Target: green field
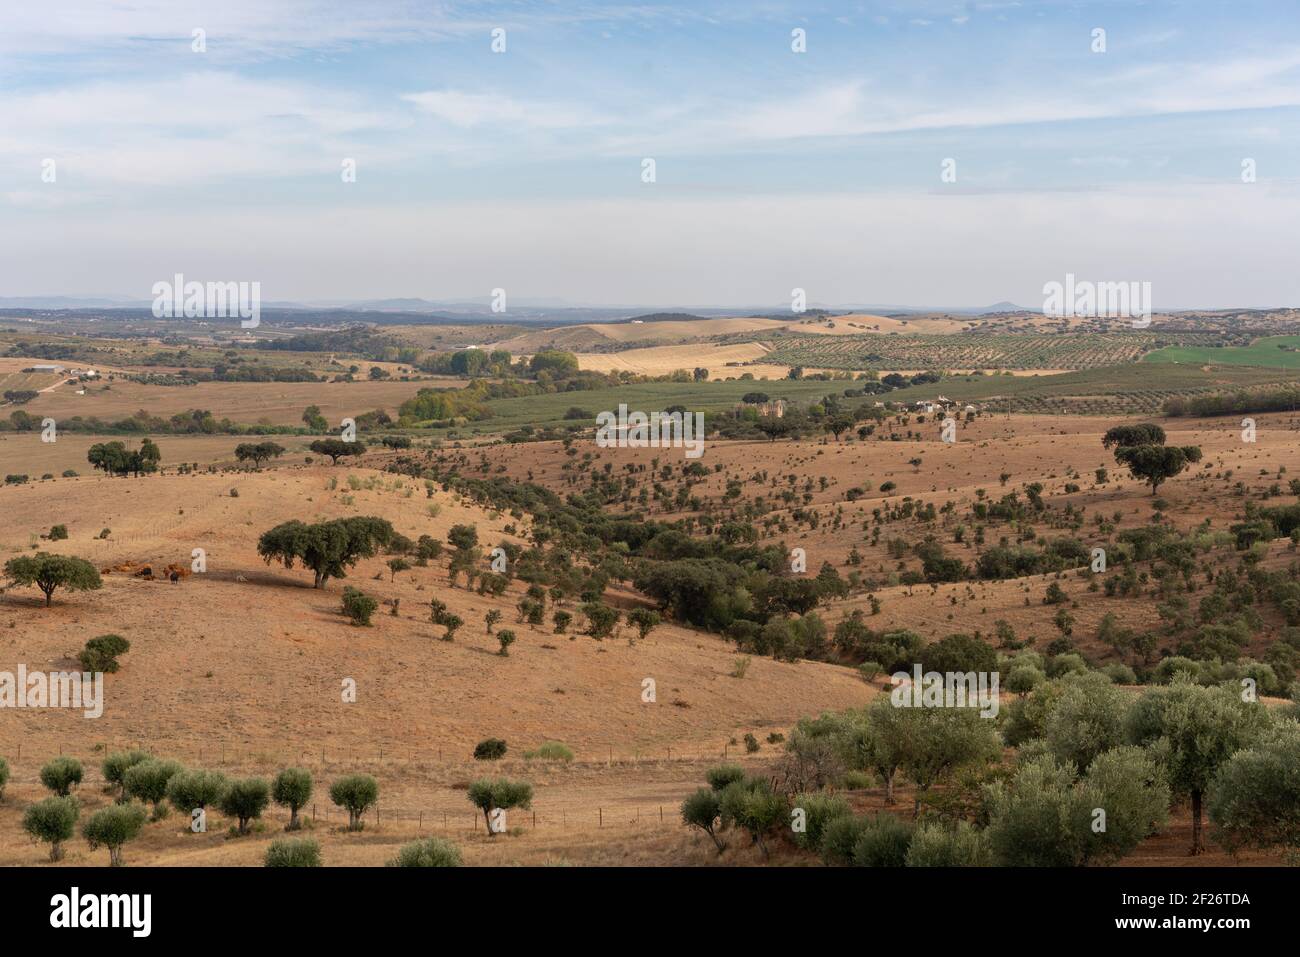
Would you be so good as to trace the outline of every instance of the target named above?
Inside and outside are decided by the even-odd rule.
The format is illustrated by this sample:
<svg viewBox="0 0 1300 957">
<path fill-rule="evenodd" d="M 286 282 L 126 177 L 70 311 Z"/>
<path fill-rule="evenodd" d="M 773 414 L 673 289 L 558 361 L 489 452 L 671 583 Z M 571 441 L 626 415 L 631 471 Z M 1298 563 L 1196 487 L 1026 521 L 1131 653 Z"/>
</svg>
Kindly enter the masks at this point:
<svg viewBox="0 0 1300 957">
<path fill-rule="evenodd" d="M 619 404 L 625 403 L 630 411 L 659 412 L 672 405 L 684 405 L 689 411 L 716 412 L 729 410 L 748 392 L 761 392 L 790 401 L 806 402 L 855 386 L 853 381 L 736 380 L 692 383 L 641 383 L 601 389 L 492 400 L 486 403 L 493 413 L 493 418 L 451 430 L 463 434 L 507 432 L 528 425 L 541 429 L 573 425 L 594 426 L 596 414 L 602 411 L 616 412 Z M 565 412 L 576 407 L 590 413 L 589 418 L 565 420 Z"/>
<path fill-rule="evenodd" d="M 889 393 L 886 399 L 910 403 L 942 395 L 999 411 L 1117 415 L 1150 414 L 1159 412 L 1165 400 L 1175 396 L 1189 396 L 1296 384 L 1294 373 L 1273 368 L 1241 366 L 1219 367 L 1206 371 L 1199 365 L 1137 363 L 1054 375 L 1032 376 L 961 376 L 945 378 L 938 383 L 914 386 Z"/>
<path fill-rule="evenodd" d="M 1245 347 L 1169 346 L 1146 355 L 1143 360 L 1148 363 L 1249 366 L 1291 370 L 1300 369 L 1300 335 L 1266 337 L 1259 339 Z"/>
<path fill-rule="evenodd" d="M 1193 348 L 1207 347 L 1219 339 L 1214 334 L 1117 330 L 1113 332 L 1032 333 L 965 333 L 949 335 L 800 335 L 768 336 L 773 348 L 761 361 L 817 368 L 860 369 L 1086 369 L 1107 367 L 1135 361 L 1170 342 Z"/>
</svg>

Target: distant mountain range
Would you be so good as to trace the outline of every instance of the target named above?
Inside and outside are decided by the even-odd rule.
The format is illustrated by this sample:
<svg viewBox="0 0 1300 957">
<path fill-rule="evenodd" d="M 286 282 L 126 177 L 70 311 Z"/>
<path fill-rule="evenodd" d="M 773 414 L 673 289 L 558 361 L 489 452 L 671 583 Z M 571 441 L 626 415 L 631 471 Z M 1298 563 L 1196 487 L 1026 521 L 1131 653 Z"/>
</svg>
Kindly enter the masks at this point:
<svg viewBox="0 0 1300 957">
<path fill-rule="evenodd" d="M 305 311 L 318 314 L 335 310 L 350 314 L 371 312 L 392 314 L 423 315 L 446 322 L 471 317 L 480 322 L 496 316 L 496 321 L 514 323 L 543 322 L 595 322 L 634 318 L 653 314 L 676 313 L 703 318 L 738 316 L 790 314 L 787 303 L 734 307 L 630 304 L 624 305 L 585 305 L 552 298 L 507 300 L 508 313 L 493 313 L 491 297 L 472 297 L 464 299 L 432 300 L 417 298 L 400 298 L 357 300 L 296 301 L 270 300 L 261 303 L 264 310 Z M 138 310 L 151 308 L 152 300 L 107 296 L 74 297 L 64 296 L 23 296 L 19 297 L 0 297 L 0 310 Z M 1004 301 L 985 307 L 919 307 L 890 304 L 810 304 L 809 310 L 841 313 L 906 314 L 945 313 L 964 315 L 1035 311 Z"/>
</svg>

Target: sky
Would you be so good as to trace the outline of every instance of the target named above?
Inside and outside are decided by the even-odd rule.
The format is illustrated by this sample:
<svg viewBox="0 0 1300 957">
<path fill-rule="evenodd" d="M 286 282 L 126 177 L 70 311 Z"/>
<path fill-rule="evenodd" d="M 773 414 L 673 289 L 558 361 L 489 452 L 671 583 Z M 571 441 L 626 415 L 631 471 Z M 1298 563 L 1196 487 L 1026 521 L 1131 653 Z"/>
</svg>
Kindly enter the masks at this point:
<svg viewBox="0 0 1300 957">
<path fill-rule="evenodd" d="M 144 301 L 161 278 L 261 282 L 262 300 L 487 299 L 499 287 L 514 301 L 559 300 L 575 305 L 786 306 L 798 287 L 813 305 L 981 306 L 1006 299 L 1036 308 L 1051 280 L 1148 281 L 1156 309 L 1300 305 L 1300 5 L 1293 0 L 1101 2 L 884 0 L 844 3 L 407 2 L 403 0 L 57 0 L 0 4 L 0 296 L 117 296 Z"/>
</svg>

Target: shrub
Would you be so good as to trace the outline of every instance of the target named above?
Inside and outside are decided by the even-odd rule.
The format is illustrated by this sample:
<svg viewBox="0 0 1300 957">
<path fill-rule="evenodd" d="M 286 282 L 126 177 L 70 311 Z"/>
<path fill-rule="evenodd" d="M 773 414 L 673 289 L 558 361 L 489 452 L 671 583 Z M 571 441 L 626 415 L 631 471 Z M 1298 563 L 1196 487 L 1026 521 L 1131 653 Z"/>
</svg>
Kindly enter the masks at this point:
<svg viewBox="0 0 1300 957">
<path fill-rule="evenodd" d="M 116 787 L 119 800 L 124 799 L 124 775 L 132 767 L 151 758 L 147 752 L 139 750 L 134 750 L 127 752 L 116 752 L 108 756 L 101 765 L 102 774 L 110 787 Z"/>
<path fill-rule="evenodd" d="M 222 813 L 237 820 L 238 834 L 249 834 L 250 821 L 259 818 L 270 802 L 270 787 L 265 779 L 255 777 L 233 781 L 220 803 Z"/>
<path fill-rule="evenodd" d="M 592 601 L 582 604 L 581 609 L 588 621 L 588 629 L 587 634 L 597 640 L 601 640 L 610 635 L 617 624 L 620 616 L 618 611 L 598 601 Z"/>
<path fill-rule="evenodd" d="M 834 818 L 828 822 L 824 829 L 819 848 L 823 862 L 833 866 L 844 866 L 853 864 L 853 850 L 859 838 L 869 823 L 869 818 L 850 815 Z"/>
<path fill-rule="evenodd" d="M 1058 678 L 1068 674 L 1086 674 L 1089 670 L 1087 663 L 1079 654 L 1072 652 L 1054 654 L 1046 663 L 1046 674 L 1051 678 Z"/>
<path fill-rule="evenodd" d="M 638 608 L 627 613 L 627 619 L 630 624 L 637 628 L 639 639 L 644 640 L 652 629 L 660 624 L 661 618 L 659 613 L 650 609 Z"/>
<path fill-rule="evenodd" d="M 796 845 L 807 850 L 815 850 L 820 847 L 827 827 L 834 819 L 851 814 L 847 801 L 838 795 L 829 795 L 820 793 L 799 794 L 793 800 L 794 812 L 803 811 L 803 831 L 793 831 L 793 840 Z"/>
<path fill-rule="evenodd" d="M 119 670 L 118 656 L 129 651 L 131 642 L 117 634 L 107 634 L 90 639 L 78 656 L 84 670 L 91 672 L 114 673 Z"/>
<path fill-rule="evenodd" d="M 10 771 L 8 763 L 4 758 L 0 757 L 0 800 L 3 800 L 4 793 L 4 789 L 10 777 Z"/>
<path fill-rule="evenodd" d="M 73 786 L 80 784 L 83 778 L 83 769 L 81 763 L 75 758 L 63 756 L 54 759 L 45 764 L 40 770 L 39 775 L 42 784 L 57 796 L 66 797 Z"/>
<path fill-rule="evenodd" d="M 940 673 L 991 672 L 996 670 L 996 654 L 991 647 L 979 639 L 963 634 L 953 634 L 922 648 L 918 658 L 924 672 L 934 671 Z"/>
<path fill-rule="evenodd" d="M 500 645 L 499 655 L 504 656 L 508 656 L 508 647 L 515 642 L 516 638 L 515 633 L 511 630 L 507 629 L 503 629 L 496 634 Z"/>
<path fill-rule="evenodd" d="M 178 762 L 151 758 L 130 767 L 123 776 L 123 793 L 127 797 L 135 798 L 153 805 L 153 816 L 155 820 L 160 819 L 165 812 L 161 802 L 166 798 L 168 785 L 172 777 L 182 772 L 183 768 Z"/>
<path fill-rule="evenodd" d="M 574 753 L 569 747 L 559 742 L 549 741 L 542 744 L 535 751 L 525 752 L 525 759 L 537 759 L 569 762 L 574 759 Z"/>
<path fill-rule="evenodd" d="M 903 867 L 907 862 L 907 850 L 912 841 L 912 825 L 889 814 L 878 814 L 866 823 L 853 846 L 853 863 L 859 867 Z"/>
<path fill-rule="evenodd" d="M 507 744 L 503 739 L 489 738 L 479 742 L 474 749 L 473 756 L 475 760 L 497 760 L 503 757 L 507 751 Z"/>
<path fill-rule="evenodd" d="M 396 867 L 458 867 L 462 865 L 462 859 L 459 849 L 449 841 L 438 838 L 428 838 L 403 845 L 394 859 L 388 862 L 387 866 Z"/>
<path fill-rule="evenodd" d="M 736 764 L 725 764 L 716 766 L 707 770 L 705 775 L 707 783 L 715 791 L 721 791 L 730 784 L 744 779 L 745 775 L 743 768 Z"/>
<path fill-rule="evenodd" d="M 50 541 L 61 540 L 65 540 L 69 537 L 66 525 L 62 524 L 58 524 L 51 527 L 48 537 Z"/>
<path fill-rule="evenodd" d="M 1006 689 L 1013 694 L 1025 695 L 1047 680 L 1044 672 L 1028 663 L 1017 663 L 1012 666 L 1006 678 Z"/>
<path fill-rule="evenodd" d="M 76 820 L 79 814 L 79 806 L 76 800 L 70 797 L 49 797 L 28 807 L 24 814 L 22 827 L 34 839 L 51 844 L 49 861 L 54 862 L 63 858 L 62 843 L 72 838 Z"/>
<path fill-rule="evenodd" d="M 344 588 L 342 596 L 342 611 L 351 619 L 353 626 L 370 626 L 372 616 L 378 606 L 377 600 L 354 588 L 349 586 Z"/>
<path fill-rule="evenodd" d="M 349 815 L 349 830 L 361 830 L 363 826 L 362 818 L 366 811 L 376 803 L 378 798 L 378 784 L 374 778 L 365 774 L 352 774 L 339 779 L 331 784 L 329 794 L 331 800 L 336 806 L 347 808 Z"/>
<path fill-rule="evenodd" d="M 116 804 L 96 811 L 83 825 L 82 832 L 92 851 L 103 845 L 108 848 L 110 855 L 110 866 L 122 866 L 121 846 L 136 836 L 145 823 L 146 812 L 139 804 Z"/>
<path fill-rule="evenodd" d="M 909 845 L 905 861 L 907 867 L 985 867 L 991 864 L 991 848 L 986 834 L 965 821 L 958 821 L 955 828 L 940 824 L 924 823 L 917 828 Z"/>
<path fill-rule="evenodd" d="M 320 846 L 316 840 L 309 838 L 282 838 L 272 841 L 265 854 L 264 863 L 266 867 L 321 867 Z"/>
<path fill-rule="evenodd" d="M 1113 683 L 1123 685 L 1132 685 L 1137 683 L 1137 678 L 1132 668 L 1120 662 L 1114 662 L 1104 666 L 1101 670 Z"/>
<path fill-rule="evenodd" d="M 285 830 L 292 831 L 299 828 L 298 811 L 308 803 L 313 790 L 313 780 L 309 771 L 299 768 L 288 768 L 279 772 L 272 785 L 272 798 L 277 804 L 290 808 L 291 818 Z"/>
</svg>

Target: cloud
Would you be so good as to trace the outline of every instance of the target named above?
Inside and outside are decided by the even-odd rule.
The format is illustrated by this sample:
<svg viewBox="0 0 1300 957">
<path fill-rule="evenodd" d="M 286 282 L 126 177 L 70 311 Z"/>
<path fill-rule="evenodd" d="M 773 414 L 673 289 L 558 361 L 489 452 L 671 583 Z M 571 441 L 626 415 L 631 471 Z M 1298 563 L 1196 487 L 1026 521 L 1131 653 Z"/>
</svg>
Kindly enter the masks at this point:
<svg viewBox="0 0 1300 957">
<path fill-rule="evenodd" d="M 401 99 L 412 104 L 421 111 L 456 126 L 466 128 L 485 126 L 543 129 L 572 129 L 607 124 L 609 120 L 591 109 L 579 105 L 533 100 L 522 100 L 496 93 L 473 93 L 451 90 L 402 94 Z"/>
<path fill-rule="evenodd" d="M 96 181 L 158 185 L 250 176 L 284 176 L 337 167 L 342 155 L 355 155 L 370 135 L 399 130 L 409 121 L 398 112 L 372 108 L 354 94 L 316 88 L 289 81 L 254 80 L 234 73 L 210 71 L 152 80 L 100 81 L 48 92 L 16 93 L 0 100 L 0 157 L 16 167 L 28 166 L 36 177 L 38 159 L 49 157 L 60 163 L 61 183 L 70 187 Z"/>
</svg>

